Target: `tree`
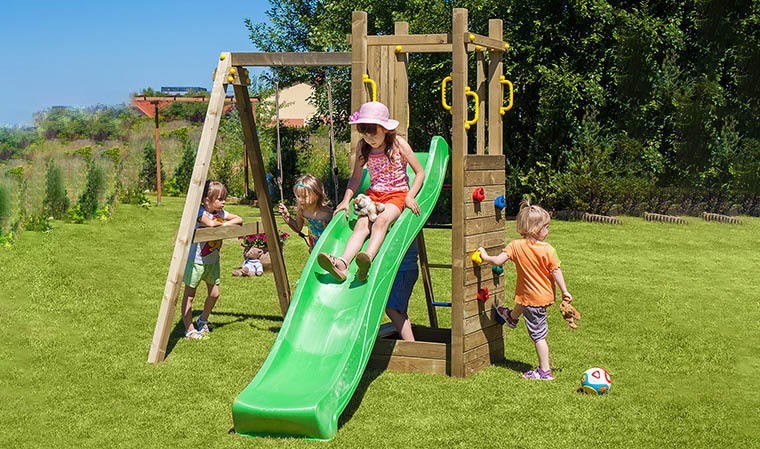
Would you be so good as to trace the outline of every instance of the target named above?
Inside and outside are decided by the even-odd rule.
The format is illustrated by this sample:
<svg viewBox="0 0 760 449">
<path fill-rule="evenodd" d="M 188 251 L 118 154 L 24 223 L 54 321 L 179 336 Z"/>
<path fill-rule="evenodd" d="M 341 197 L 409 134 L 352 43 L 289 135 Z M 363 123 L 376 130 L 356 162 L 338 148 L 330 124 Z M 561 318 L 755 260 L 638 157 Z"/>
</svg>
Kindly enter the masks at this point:
<svg viewBox="0 0 760 449">
<path fill-rule="evenodd" d="M 52 158 L 48 162 L 46 176 L 46 194 L 43 203 L 43 212 L 46 217 L 53 217 L 59 219 L 64 217 L 70 205 L 70 201 L 65 188 L 61 170 Z"/>
</svg>

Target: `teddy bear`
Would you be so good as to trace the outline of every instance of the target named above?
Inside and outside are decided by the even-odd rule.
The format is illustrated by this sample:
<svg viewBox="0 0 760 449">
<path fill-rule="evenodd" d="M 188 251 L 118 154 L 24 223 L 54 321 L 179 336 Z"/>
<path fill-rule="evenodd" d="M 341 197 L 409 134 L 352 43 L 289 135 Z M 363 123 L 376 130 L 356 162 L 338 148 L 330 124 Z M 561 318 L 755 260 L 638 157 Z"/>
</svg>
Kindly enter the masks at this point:
<svg viewBox="0 0 760 449">
<path fill-rule="evenodd" d="M 562 301 L 560 305 L 560 309 L 564 319 L 567 321 L 568 326 L 572 329 L 577 329 L 577 323 L 575 322 L 581 320 L 581 314 L 570 302 L 566 301 Z"/>
<path fill-rule="evenodd" d="M 382 203 L 372 201 L 369 197 L 363 194 L 359 194 L 354 200 L 354 208 L 358 216 L 368 216 L 370 222 L 374 222 L 376 220 L 378 213 L 385 211 L 385 205 Z"/>
<path fill-rule="evenodd" d="M 263 265 L 261 260 L 266 252 L 260 248 L 252 245 L 243 247 L 244 262 L 240 268 L 233 270 L 233 276 L 261 276 L 263 273 Z"/>
</svg>

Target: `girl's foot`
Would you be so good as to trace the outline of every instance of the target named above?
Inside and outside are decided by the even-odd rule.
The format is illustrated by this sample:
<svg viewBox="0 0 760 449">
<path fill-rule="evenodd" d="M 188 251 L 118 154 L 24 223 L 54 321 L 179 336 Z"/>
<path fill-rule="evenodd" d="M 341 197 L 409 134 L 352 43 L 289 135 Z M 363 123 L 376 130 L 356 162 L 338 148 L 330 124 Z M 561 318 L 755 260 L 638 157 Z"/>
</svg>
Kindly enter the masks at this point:
<svg viewBox="0 0 760 449">
<path fill-rule="evenodd" d="M 187 331 L 186 330 L 185 337 L 187 339 L 194 340 L 198 340 L 204 338 L 204 334 L 194 329 L 193 330 Z"/>
<path fill-rule="evenodd" d="M 531 370 L 523 373 L 523 377 L 527 379 L 546 380 L 553 380 L 551 369 L 545 371 L 538 367 L 534 370 Z"/>
<path fill-rule="evenodd" d="M 317 259 L 319 266 L 325 270 L 342 283 L 346 278 L 348 266 L 345 260 L 339 257 L 338 258 L 326 253 L 322 252 L 318 254 Z"/>
<path fill-rule="evenodd" d="M 356 276 L 360 282 L 366 282 L 368 276 L 368 272 L 371 266 L 372 260 L 367 252 L 359 252 L 356 257 L 356 261 L 358 268 Z"/>
<path fill-rule="evenodd" d="M 495 306 L 495 313 L 494 317 L 497 322 L 501 324 L 506 324 L 509 328 L 514 329 L 517 325 L 519 321 L 519 316 L 516 320 L 511 317 L 511 309 L 503 306 Z"/>
</svg>

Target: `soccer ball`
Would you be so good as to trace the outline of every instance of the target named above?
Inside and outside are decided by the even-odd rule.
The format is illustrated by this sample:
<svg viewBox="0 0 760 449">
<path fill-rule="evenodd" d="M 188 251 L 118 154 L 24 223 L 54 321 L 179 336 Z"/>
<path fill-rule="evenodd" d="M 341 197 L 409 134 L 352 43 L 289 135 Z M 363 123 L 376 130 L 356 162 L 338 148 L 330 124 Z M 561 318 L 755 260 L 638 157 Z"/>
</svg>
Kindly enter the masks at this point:
<svg viewBox="0 0 760 449">
<path fill-rule="evenodd" d="M 586 370 L 583 374 L 581 380 L 581 387 L 582 391 L 588 394 L 603 395 L 609 392 L 611 385 L 611 378 L 608 372 L 602 368 L 597 367 Z"/>
</svg>

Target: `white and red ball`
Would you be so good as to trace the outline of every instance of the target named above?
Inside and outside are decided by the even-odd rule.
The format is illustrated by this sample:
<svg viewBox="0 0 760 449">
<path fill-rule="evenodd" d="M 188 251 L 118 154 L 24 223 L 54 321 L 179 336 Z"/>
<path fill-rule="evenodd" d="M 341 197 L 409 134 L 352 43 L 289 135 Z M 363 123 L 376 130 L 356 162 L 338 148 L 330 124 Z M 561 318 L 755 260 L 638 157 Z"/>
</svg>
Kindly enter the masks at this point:
<svg viewBox="0 0 760 449">
<path fill-rule="evenodd" d="M 586 394 L 602 395 L 607 394 L 610 389 L 612 380 L 609 374 L 605 369 L 597 367 L 586 370 L 583 374 L 581 380 L 581 388 Z"/>
</svg>

